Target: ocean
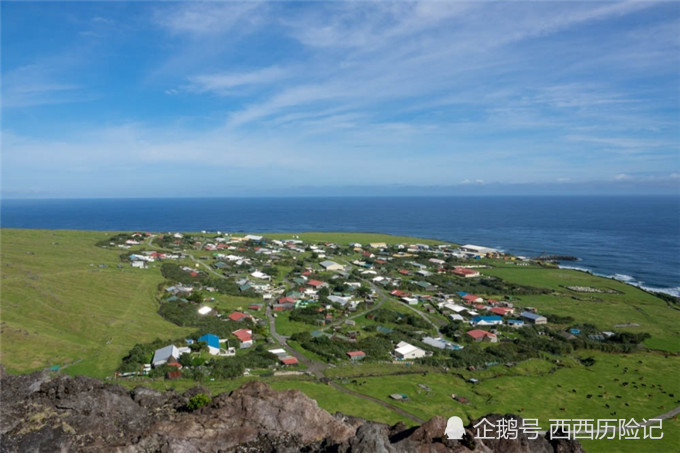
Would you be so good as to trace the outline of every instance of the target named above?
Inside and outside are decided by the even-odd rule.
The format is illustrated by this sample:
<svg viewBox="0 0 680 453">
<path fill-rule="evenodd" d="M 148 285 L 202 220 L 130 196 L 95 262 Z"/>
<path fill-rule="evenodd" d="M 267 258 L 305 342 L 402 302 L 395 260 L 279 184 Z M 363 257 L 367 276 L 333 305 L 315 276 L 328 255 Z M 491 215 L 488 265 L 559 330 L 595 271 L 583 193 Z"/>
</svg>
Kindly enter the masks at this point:
<svg viewBox="0 0 680 453">
<path fill-rule="evenodd" d="M 573 267 L 620 280 L 655 291 L 661 291 L 680 296 L 680 196 L 617 196 L 607 197 L 585 196 L 486 196 L 482 197 L 355 197 L 126 199 L 3 200 L 0 212 L 0 226 L 7 228 L 109 230 L 139 230 L 157 232 L 180 231 L 269 232 L 337 231 L 348 232 L 375 232 L 437 239 L 464 244 L 475 244 L 501 249 L 514 255 L 535 256 L 543 254 L 577 256 L 579 261 L 562 263 L 567 267 Z"/>
</svg>

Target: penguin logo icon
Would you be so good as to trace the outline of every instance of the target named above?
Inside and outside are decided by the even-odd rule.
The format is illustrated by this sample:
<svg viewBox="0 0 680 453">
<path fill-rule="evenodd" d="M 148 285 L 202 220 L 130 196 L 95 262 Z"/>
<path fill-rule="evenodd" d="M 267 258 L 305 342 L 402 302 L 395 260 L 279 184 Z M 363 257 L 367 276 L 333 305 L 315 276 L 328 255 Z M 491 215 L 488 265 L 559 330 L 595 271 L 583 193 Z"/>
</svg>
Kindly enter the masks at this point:
<svg viewBox="0 0 680 453">
<path fill-rule="evenodd" d="M 462 419 L 457 416 L 453 416 L 448 419 L 445 431 L 445 435 L 447 439 L 454 440 L 461 440 L 465 434 L 465 430 Z"/>
</svg>

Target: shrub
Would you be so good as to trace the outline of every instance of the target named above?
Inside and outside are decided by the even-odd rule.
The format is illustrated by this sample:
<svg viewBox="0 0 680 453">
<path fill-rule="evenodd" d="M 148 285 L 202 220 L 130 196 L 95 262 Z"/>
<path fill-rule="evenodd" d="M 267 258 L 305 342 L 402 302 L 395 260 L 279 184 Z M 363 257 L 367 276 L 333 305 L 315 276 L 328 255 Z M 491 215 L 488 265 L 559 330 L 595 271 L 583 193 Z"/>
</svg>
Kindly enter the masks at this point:
<svg viewBox="0 0 680 453">
<path fill-rule="evenodd" d="M 190 398 L 186 405 L 187 409 L 192 412 L 202 407 L 211 402 L 211 398 L 207 395 L 203 393 L 200 393 Z"/>
</svg>

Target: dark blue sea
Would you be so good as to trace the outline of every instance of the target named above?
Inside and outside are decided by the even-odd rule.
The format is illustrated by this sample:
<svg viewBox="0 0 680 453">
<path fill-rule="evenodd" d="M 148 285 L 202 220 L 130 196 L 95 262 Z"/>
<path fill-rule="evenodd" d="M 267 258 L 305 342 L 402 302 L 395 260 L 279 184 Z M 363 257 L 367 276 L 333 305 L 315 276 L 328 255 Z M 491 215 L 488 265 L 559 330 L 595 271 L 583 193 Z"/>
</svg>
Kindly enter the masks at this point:
<svg viewBox="0 0 680 453">
<path fill-rule="evenodd" d="M 680 198 L 671 196 L 609 197 L 573 196 L 525 197 L 367 197 L 140 199 L 6 200 L 2 202 L 0 224 L 7 228 L 172 231 L 281 232 L 325 231 L 375 232 L 422 237 L 494 247 L 516 255 L 535 256 L 543 253 L 578 256 L 580 261 L 563 264 L 621 280 L 650 289 L 680 295 Z"/>
</svg>

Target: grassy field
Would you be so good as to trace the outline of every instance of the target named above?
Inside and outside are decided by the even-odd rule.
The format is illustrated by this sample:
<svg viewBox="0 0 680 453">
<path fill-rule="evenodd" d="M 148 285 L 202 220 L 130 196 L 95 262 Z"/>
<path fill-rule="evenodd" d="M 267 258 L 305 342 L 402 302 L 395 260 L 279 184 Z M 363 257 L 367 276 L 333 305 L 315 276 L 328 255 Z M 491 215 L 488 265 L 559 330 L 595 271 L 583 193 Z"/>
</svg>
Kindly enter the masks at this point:
<svg viewBox="0 0 680 453">
<path fill-rule="evenodd" d="M 332 414 L 339 411 L 347 415 L 351 415 L 372 420 L 380 420 L 391 425 L 400 421 L 401 417 L 394 412 L 374 402 L 352 397 L 328 385 L 312 381 L 307 376 L 257 377 L 252 376 L 233 379 L 225 381 L 208 381 L 199 383 L 208 389 L 214 395 L 234 390 L 246 382 L 256 379 L 266 383 L 276 390 L 299 390 L 317 402 L 319 406 Z M 121 379 L 114 382 L 131 390 L 140 385 L 162 391 L 173 389 L 181 393 L 197 385 L 195 381 L 183 379 L 171 381 L 161 379 L 151 380 L 129 380 Z M 413 425 L 410 421 L 406 420 L 406 425 Z"/>
<path fill-rule="evenodd" d="M 3 229 L 0 238 L 2 277 L 0 339 L 3 365 L 12 373 L 26 372 L 54 365 L 64 366 L 67 373 L 102 377 L 110 375 L 133 345 L 159 338 L 178 338 L 191 332 L 163 320 L 157 313 L 155 297 L 161 278 L 158 266 L 146 270 L 118 267 L 123 250 L 95 248 L 94 243 L 114 233 Z M 347 364 L 327 369 L 327 375 L 351 390 L 388 401 L 426 420 L 435 415 L 459 415 L 469 420 L 491 412 L 514 413 L 549 424 L 549 418 L 649 418 L 680 406 L 680 385 L 676 382 L 680 363 L 678 355 L 653 352 L 630 354 L 607 354 L 596 351 L 579 351 L 576 357 L 529 360 L 509 369 L 501 365 L 476 372 L 460 369 L 445 373 L 430 367 L 409 367 L 410 374 L 399 374 L 408 367 L 388 364 Z M 572 316 L 577 324 L 587 322 L 606 330 L 622 330 L 614 325 L 636 321 L 641 326 L 622 329 L 650 333 L 653 337 L 645 342 L 648 347 L 671 352 L 680 351 L 680 314 L 657 297 L 623 283 L 572 270 L 518 267 L 510 263 L 496 263 L 496 267 L 482 272 L 524 285 L 550 288 L 554 294 L 521 297 L 517 305 L 538 307 L 539 312 Z M 299 389 L 318 401 L 321 408 L 389 423 L 396 423 L 402 417 L 375 403 L 359 399 L 304 377 L 247 377 L 202 383 L 216 393 L 233 390 L 249 379 L 262 379 L 277 389 Z M 584 443 L 588 452 L 623 451 L 670 451 L 680 440 L 678 420 L 668 420 L 664 425 L 664 441 L 588 441 Z M 312 241 L 414 243 L 437 242 L 376 234 L 302 233 L 299 238 Z M 140 384 L 162 389 L 172 388 L 182 391 L 196 384 L 192 381 L 119 381 L 129 388 Z M 286 336 L 302 330 L 314 330 L 319 327 L 290 321 L 288 312 L 277 316 L 277 330 Z M 215 305 L 227 310 L 245 307 L 255 299 L 218 295 Z M 617 294 L 575 293 L 564 288 L 570 284 L 615 290 Z M 409 307 L 390 299 L 383 307 L 410 314 Z M 406 393 L 410 400 L 400 403 L 389 399 L 390 393 Z M 595 358 L 595 365 L 586 368 L 576 359 L 587 356 Z M 454 392 L 470 400 L 465 406 L 449 397 Z M 359 327 L 374 323 L 362 317 L 356 320 Z M 290 239 L 290 233 L 266 236 Z M 475 385 L 466 381 L 473 376 L 481 381 Z"/>
<path fill-rule="evenodd" d="M 2 283 L 2 318 L 0 338 L 2 345 L 2 362 L 9 372 L 26 372 L 54 365 L 69 365 L 65 372 L 102 377 L 111 374 L 119 364 L 121 359 L 135 343 L 147 342 L 157 338 L 176 338 L 191 331 L 165 321 L 156 313 L 157 307 L 154 296 L 162 278 L 157 271 L 117 267 L 121 250 L 107 250 L 92 246 L 96 241 L 110 237 L 112 233 L 3 229 L 1 237 Z"/>
<path fill-rule="evenodd" d="M 653 337 L 644 342 L 648 347 L 671 352 L 680 352 L 680 311 L 667 305 L 666 302 L 642 290 L 615 280 L 600 277 L 576 270 L 543 268 L 524 268 L 515 266 L 482 270 L 484 274 L 496 276 L 508 281 L 524 285 L 549 288 L 555 291 L 556 295 L 522 296 L 519 304 L 523 306 L 534 306 L 541 312 L 571 316 L 578 322 L 588 322 L 604 330 L 639 332 L 647 332 Z M 598 293 L 586 293 L 570 291 L 564 286 L 583 286 L 616 291 L 616 294 Z M 640 327 L 616 327 L 618 324 L 637 323 Z"/>
<path fill-rule="evenodd" d="M 297 332 L 309 331 L 310 332 L 321 328 L 323 326 L 317 326 L 297 321 L 290 320 L 290 312 L 283 311 L 281 312 L 277 312 L 276 325 L 276 329 L 278 334 L 286 336 L 290 336 Z"/>
<path fill-rule="evenodd" d="M 680 405 L 680 384 L 677 380 L 680 358 L 656 353 L 616 355 L 590 351 L 585 355 L 596 358 L 592 367 L 570 364 L 566 367 L 555 367 L 553 363 L 542 361 L 531 361 L 515 368 L 495 367 L 480 373 L 429 373 L 421 375 L 366 377 L 343 381 L 347 388 L 390 402 L 425 419 L 438 415 L 448 416 L 458 415 L 469 420 L 491 413 L 513 413 L 528 418 L 538 418 L 547 429 L 551 419 L 610 418 L 634 418 L 639 421 L 662 414 Z M 660 441 L 638 441 L 635 451 L 672 451 L 672 440 L 678 437 L 671 427 L 677 425 L 669 422 L 668 438 Z M 587 451 L 614 451 L 606 441 L 589 441 Z M 409 401 L 396 402 L 389 399 L 391 392 L 408 394 Z M 468 399 L 470 404 L 460 404 L 449 397 L 453 392 Z M 466 382 L 467 376 L 475 376 L 481 381 L 476 384 Z M 431 390 L 423 390 L 418 384 L 427 385 Z"/>
</svg>

